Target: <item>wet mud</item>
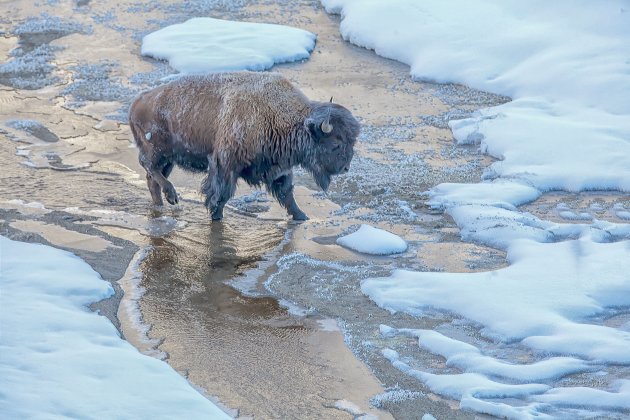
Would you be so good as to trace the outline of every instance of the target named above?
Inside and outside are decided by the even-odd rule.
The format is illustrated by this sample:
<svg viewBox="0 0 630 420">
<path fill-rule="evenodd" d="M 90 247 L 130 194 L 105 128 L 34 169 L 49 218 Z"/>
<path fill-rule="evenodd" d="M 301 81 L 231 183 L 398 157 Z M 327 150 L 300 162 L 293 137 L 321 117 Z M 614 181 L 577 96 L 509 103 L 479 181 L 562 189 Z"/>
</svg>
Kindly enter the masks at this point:
<svg viewBox="0 0 630 420">
<path fill-rule="evenodd" d="M 466 117 L 479 108 L 505 103 L 508 99 L 459 86 L 412 81 L 406 66 L 344 42 L 338 33 L 339 17 L 326 14 L 317 0 L 269 1 L 98 2 L 61 0 L 57 2 L 1 1 L 0 6 L 0 154 L 3 167 L 0 177 L 0 233 L 16 239 L 50 244 L 80 255 L 117 288 L 116 297 L 93 306 L 119 326 L 121 333 L 142 351 L 165 360 L 235 416 L 260 418 L 359 418 L 363 413 L 382 418 L 416 419 L 430 412 L 437 418 L 480 418 L 458 409 L 458 403 L 433 395 L 422 384 L 398 371 L 380 353 L 381 347 L 392 347 L 418 367 L 445 368 L 443 359 L 419 349 L 413 340 L 403 337 L 385 339 L 379 332 L 379 324 L 419 328 L 449 328 L 458 322 L 449 314 L 429 312 L 423 319 L 383 311 L 360 292 L 360 280 L 402 268 L 424 271 L 484 271 L 506 266 L 504 252 L 460 241 L 457 225 L 447 216 L 427 208 L 425 191 L 440 182 L 478 182 L 492 159 L 470 146 L 456 146 L 447 124 L 450 119 Z M 275 66 L 313 99 L 334 101 L 346 105 L 360 120 L 363 128 L 350 173 L 334 180 L 328 193 L 320 193 L 306 172 L 297 171 L 296 199 L 312 220 L 302 224 L 290 224 L 284 211 L 267 195 L 240 185 L 222 223 L 210 223 L 197 190 L 202 178 L 175 170 L 171 178 L 182 198 L 176 207 L 153 208 L 126 122 L 126 110 L 136 92 L 163 83 L 162 78 L 174 72 L 167 64 L 139 56 L 141 36 L 161 27 L 199 16 L 294 25 L 318 34 L 317 45 L 309 61 Z M 534 214 L 557 214 L 558 220 L 588 212 L 613 221 L 630 215 L 628 197 L 550 194 L 525 207 Z M 337 246 L 336 238 L 357 228 L 365 222 L 403 236 L 411 245 L 406 253 L 392 257 L 368 257 Z M 472 342 L 483 339 L 475 327 L 462 324 L 456 333 Z"/>
</svg>

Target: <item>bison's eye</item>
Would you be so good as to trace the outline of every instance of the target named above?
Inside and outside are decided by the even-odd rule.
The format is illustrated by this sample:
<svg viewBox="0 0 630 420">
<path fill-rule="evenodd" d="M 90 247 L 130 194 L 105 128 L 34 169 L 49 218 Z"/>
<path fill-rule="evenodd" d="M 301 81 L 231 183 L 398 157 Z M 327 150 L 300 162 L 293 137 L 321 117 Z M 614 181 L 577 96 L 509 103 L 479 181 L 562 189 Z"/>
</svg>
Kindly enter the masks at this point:
<svg viewBox="0 0 630 420">
<path fill-rule="evenodd" d="M 338 144 L 332 148 L 332 152 L 334 152 L 340 149 L 341 145 Z"/>
</svg>

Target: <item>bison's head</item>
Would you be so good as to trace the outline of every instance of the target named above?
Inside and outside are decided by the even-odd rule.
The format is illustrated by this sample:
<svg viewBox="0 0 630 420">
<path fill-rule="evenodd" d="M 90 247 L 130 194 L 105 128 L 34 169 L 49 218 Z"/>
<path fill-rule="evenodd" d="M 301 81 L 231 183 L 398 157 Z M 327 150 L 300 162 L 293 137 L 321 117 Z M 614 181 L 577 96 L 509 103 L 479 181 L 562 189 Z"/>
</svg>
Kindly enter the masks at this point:
<svg viewBox="0 0 630 420">
<path fill-rule="evenodd" d="M 327 190 L 331 180 L 332 175 L 348 172 L 353 155 L 353 148 L 360 131 L 360 125 L 348 110 L 342 106 L 332 103 L 332 98 L 330 103 L 324 103 L 314 102 L 311 114 L 304 122 L 312 140 L 311 151 L 303 166 L 312 173 L 316 182 L 323 190 Z"/>
</svg>

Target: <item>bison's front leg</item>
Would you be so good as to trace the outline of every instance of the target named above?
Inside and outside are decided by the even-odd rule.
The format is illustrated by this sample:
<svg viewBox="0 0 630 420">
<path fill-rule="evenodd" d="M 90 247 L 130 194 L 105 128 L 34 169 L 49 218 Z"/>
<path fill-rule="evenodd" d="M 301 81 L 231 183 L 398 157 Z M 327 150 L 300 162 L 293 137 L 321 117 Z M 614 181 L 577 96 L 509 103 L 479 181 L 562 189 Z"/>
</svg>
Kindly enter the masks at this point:
<svg viewBox="0 0 630 420">
<path fill-rule="evenodd" d="M 237 178 L 231 171 L 224 171 L 214 155 L 208 155 L 208 173 L 202 185 L 202 192 L 206 195 L 205 204 L 211 215 L 212 221 L 221 220 L 223 217 L 223 210 L 226 203 L 233 195 L 236 189 L 236 182 Z"/>
<path fill-rule="evenodd" d="M 300 221 L 308 220 L 308 218 L 304 212 L 299 208 L 294 198 L 293 191 L 293 174 L 289 173 L 276 178 L 269 187 L 270 191 L 283 207 L 287 209 L 288 214 L 292 216 L 293 220 Z"/>
</svg>

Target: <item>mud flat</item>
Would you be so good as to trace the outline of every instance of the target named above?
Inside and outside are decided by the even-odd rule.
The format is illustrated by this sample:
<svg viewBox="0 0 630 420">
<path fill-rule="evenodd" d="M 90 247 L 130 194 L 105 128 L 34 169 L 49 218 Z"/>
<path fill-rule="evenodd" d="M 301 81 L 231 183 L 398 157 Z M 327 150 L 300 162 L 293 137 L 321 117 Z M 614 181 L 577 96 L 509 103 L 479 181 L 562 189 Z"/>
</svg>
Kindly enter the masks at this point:
<svg viewBox="0 0 630 420">
<path fill-rule="evenodd" d="M 422 192 L 439 182 L 476 182 L 491 160 L 473 148 L 455 146 L 446 121 L 507 100 L 460 86 L 419 83 L 409 79 L 407 67 L 346 43 L 338 35 L 338 17 L 327 15 L 317 1 L 140 3 L 44 2 L 5 1 L 1 3 L 0 74 L 0 158 L 4 164 L 0 184 L 1 234 L 20 240 L 46 243 L 77 253 L 116 287 L 117 296 L 93 306 L 117 324 L 124 336 L 145 352 L 164 359 L 206 393 L 221 401 L 236 416 L 260 418 L 355 418 L 367 413 L 381 418 L 420 418 L 427 412 L 439 418 L 473 418 L 450 401 L 431 394 L 420 383 L 402 375 L 379 353 L 379 323 L 431 328 L 451 321 L 438 314 L 419 319 L 383 312 L 360 292 L 359 283 L 365 277 L 385 274 L 398 267 L 420 270 L 478 271 L 505 265 L 503 252 L 462 242 L 453 221 L 425 208 Z M 301 87 L 310 98 L 344 103 L 361 119 L 363 130 L 350 174 L 336 179 L 327 195 L 318 192 L 306 173 L 298 173 L 298 201 L 312 219 L 302 225 L 289 225 L 282 209 L 262 195 L 241 186 L 222 223 L 210 224 L 196 192 L 200 179 L 176 171 L 172 178 L 183 198 L 181 206 L 153 209 L 125 120 L 126 108 L 135 93 L 152 86 L 172 72 L 165 64 L 138 56 L 142 34 L 197 15 L 294 25 L 318 34 L 317 47 L 308 61 L 274 67 Z M 337 246 L 334 239 L 366 222 L 405 236 L 411 249 L 396 257 L 368 258 Z M 122 277 L 129 301 L 128 309 L 119 311 Z M 429 353 L 421 355 L 427 363 L 442 363 Z M 411 352 L 415 344 L 408 340 L 399 344 Z"/>
</svg>

